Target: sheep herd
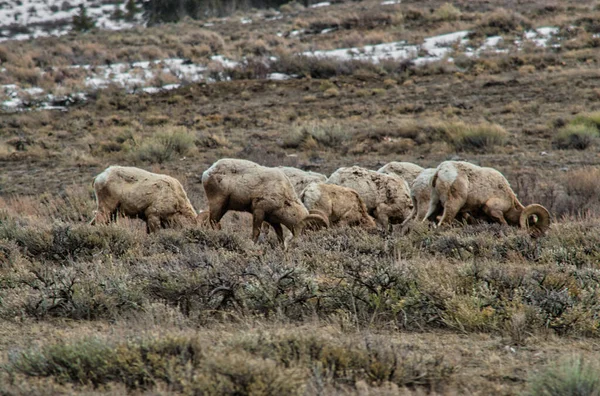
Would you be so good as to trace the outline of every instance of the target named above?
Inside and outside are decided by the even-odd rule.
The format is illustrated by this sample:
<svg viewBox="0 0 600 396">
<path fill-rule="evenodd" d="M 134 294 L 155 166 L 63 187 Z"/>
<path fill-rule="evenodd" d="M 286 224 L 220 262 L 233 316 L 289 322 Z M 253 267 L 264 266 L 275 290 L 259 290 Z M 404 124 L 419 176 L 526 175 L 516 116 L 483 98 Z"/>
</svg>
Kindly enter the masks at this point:
<svg viewBox="0 0 600 396">
<path fill-rule="evenodd" d="M 148 233 L 163 228 L 198 223 L 220 230 L 220 220 L 230 210 L 252 213 L 252 239 L 257 242 L 262 230 L 268 231 L 270 225 L 275 231 L 280 242 L 285 244 L 282 224 L 295 236 L 309 225 L 316 227 L 343 225 L 389 230 L 393 224 L 407 225 L 411 221 L 434 221 L 439 225 L 452 223 L 457 218 L 463 221 L 487 221 L 520 226 L 536 236 L 546 233 L 550 224 L 550 215 L 543 206 L 535 204 L 525 206 L 520 203 L 505 177 L 497 170 L 459 161 L 444 161 L 436 168 L 424 169 L 417 165 L 405 162 L 391 162 L 376 171 L 354 166 L 337 169 L 328 179 L 325 175 L 289 167 L 265 167 L 250 161 L 238 159 L 220 159 L 202 174 L 202 182 L 210 208 L 197 214 L 179 180 L 166 175 L 153 173 L 134 167 L 111 166 L 95 177 L 93 184 L 98 208 L 91 224 L 111 222 L 119 215 L 140 218 L 146 222 Z"/>
</svg>

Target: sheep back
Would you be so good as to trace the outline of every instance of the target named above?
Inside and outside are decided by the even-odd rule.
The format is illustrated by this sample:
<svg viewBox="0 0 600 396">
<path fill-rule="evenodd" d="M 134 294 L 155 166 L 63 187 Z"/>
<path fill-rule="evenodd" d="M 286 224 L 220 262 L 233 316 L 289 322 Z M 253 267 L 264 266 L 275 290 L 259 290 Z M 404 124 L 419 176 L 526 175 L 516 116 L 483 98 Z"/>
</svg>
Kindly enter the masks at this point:
<svg viewBox="0 0 600 396">
<path fill-rule="evenodd" d="M 351 188 L 357 192 L 364 202 L 369 212 L 372 213 L 382 204 L 388 206 L 388 216 L 392 218 L 394 223 L 401 222 L 408 217 L 412 208 L 412 202 L 410 196 L 410 189 L 406 181 L 400 178 L 362 168 L 354 165 L 353 167 L 341 168 L 332 174 L 327 181 L 328 184 L 335 184 Z"/>
<path fill-rule="evenodd" d="M 410 185 L 414 180 L 423 170 L 423 168 L 415 164 L 408 162 L 402 162 L 392 161 L 377 170 L 377 172 L 394 176 L 400 177 L 407 181 Z"/>
<path fill-rule="evenodd" d="M 369 216 L 366 206 L 356 191 L 350 188 L 333 184 L 311 183 L 305 188 L 301 194 L 301 199 L 306 208 L 311 212 L 317 211 L 326 215 L 332 224 L 344 223 L 350 225 L 360 225 L 366 228 L 375 228 L 375 221 Z"/>
<path fill-rule="evenodd" d="M 287 176 L 291 183 L 294 189 L 299 197 L 301 193 L 310 183 L 317 182 L 321 182 L 323 183 L 327 180 L 327 176 L 316 172 L 309 171 L 305 171 L 297 168 L 280 166 L 279 169 Z"/>
<path fill-rule="evenodd" d="M 130 217 L 137 217 L 146 218 L 152 215 L 166 221 L 172 216 L 178 215 L 191 220 L 195 219 L 196 213 L 188 198 L 186 193 L 179 181 L 171 176 L 153 173 L 134 167 L 110 166 L 95 178 L 93 184 L 98 204 L 98 210 L 112 212 L 118 209 L 123 214 Z"/>
</svg>

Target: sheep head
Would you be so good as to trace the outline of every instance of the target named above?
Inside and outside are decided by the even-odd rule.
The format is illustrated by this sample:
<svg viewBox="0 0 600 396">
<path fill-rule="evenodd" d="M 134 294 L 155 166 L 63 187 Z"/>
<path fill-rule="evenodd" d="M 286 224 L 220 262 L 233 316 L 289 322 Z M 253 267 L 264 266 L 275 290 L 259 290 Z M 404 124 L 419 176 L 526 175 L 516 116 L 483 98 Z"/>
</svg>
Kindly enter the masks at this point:
<svg viewBox="0 0 600 396">
<path fill-rule="evenodd" d="M 294 233 L 303 229 L 309 221 L 321 222 L 326 228 L 328 225 L 328 221 L 320 215 L 311 215 L 303 204 L 298 199 L 286 199 L 282 206 L 272 212 L 270 218 L 284 225 Z"/>
<path fill-rule="evenodd" d="M 526 229 L 530 232 L 532 236 L 540 236 L 546 233 L 550 226 L 550 215 L 547 209 L 538 204 L 532 204 L 525 207 L 520 215 L 519 222 L 521 228 Z"/>
</svg>

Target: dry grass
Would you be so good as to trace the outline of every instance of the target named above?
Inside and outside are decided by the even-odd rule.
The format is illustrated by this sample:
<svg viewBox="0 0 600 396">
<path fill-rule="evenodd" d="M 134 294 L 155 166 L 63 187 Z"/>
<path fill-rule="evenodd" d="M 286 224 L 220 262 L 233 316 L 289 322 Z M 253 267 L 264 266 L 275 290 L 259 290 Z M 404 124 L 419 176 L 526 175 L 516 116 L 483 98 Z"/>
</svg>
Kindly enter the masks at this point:
<svg viewBox="0 0 600 396">
<path fill-rule="evenodd" d="M 532 240 L 526 233 L 506 227 L 481 225 L 438 230 L 415 224 L 407 235 L 384 236 L 355 229 L 338 229 L 303 235 L 286 254 L 279 250 L 272 234 L 264 245 L 251 244 L 248 223 L 231 217 L 222 232 L 196 228 L 145 235 L 141 222 L 123 221 L 118 225 L 94 227 L 83 224 L 93 210 L 89 189 L 73 189 L 63 198 L 47 196 L 38 200 L 1 202 L 0 251 L 4 265 L 0 269 L 1 316 L 10 327 L 23 322 L 51 323 L 56 318 L 69 318 L 77 326 L 108 320 L 131 324 L 158 321 L 186 329 L 215 325 L 228 330 L 215 332 L 207 338 L 170 330 L 145 336 L 124 337 L 98 332 L 91 337 L 83 330 L 77 336 L 26 347 L 12 353 L 5 367 L 13 379 L 10 387 L 35 386 L 44 377 L 57 389 L 70 383 L 83 390 L 101 386 L 123 386 L 130 390 L 156 390 L 169 383 L 171 392 L 187 393 L 191 389 L 214 389 L 215 394 L 236 389 L 241 393 L 306 391 L 316 385 L 328 393 L 345 388 L 359 393 L 363 387 L 385 389 L 390 386 L 443 392 L 453 387 L 478 386 L 488 390 L 492 384 L 483 379 L 469 380 L 452 349 L 464 343 L 453 341 L 451 345 L 399 343 L 385 334 L 393 330 L 439 332 L 459 332 L 477 340 L 481 332 L 502 338 L 502 345 L 531 350 L 551 334 L 569 343 L 570 336 L 594 337 L 598 336 L 595 269 L 597 232 L 597 220 L 569 221 L 556 224 L 545 239 Z M 316 321 L 342 330 L 335 338 L 327 327 L 306 332 L 286 330 L 285 322 L 312 327 Z M 244 323 L 253 323 L 256 332 L 234 330 Z M 533 359 L 526 364 L 539 365 L 539 360 Z"/>
</svg>

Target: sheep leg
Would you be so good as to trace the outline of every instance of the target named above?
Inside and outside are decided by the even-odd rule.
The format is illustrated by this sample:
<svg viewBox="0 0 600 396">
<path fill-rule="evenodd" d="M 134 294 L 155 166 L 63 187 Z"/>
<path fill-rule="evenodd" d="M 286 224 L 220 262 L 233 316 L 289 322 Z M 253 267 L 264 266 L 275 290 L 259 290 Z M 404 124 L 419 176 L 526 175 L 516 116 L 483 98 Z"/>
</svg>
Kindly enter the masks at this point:
<svg viewBox="0 0 600 396">
<path fill-rule="evenodd" d="M 464 203 L 458 200 L 449 200 L 445 202 L 443 214 L 439 221 L 438 226 L 440 226 L 444 223 L 451 224 L 462 207 Z"/>
<path fill-rule="evenodd" d="M 390 226 L 389 222 L 389 218 L 387 214 L 385 209 L 386 209 L 384 205 L 380 205 L 374 212 L 375 218 L 377 223 L 380 225 L 384 232 L 389 232 L 389 228 Z"/>
<path fill-rule="evenodd" d="M 281 244 L 285 245 L 285 240 L 283 232 L 283 229 L 280 223 L 273 223 L 271 224 L 275 230 L 278 240 Z"/>
<path fill-rule="evenodd" d="M 259 209 L 255 209 L 253 212 L 253 224 L 252 239 L 254 243 L 257 243 L 259 236 L 260 236 L 262 224 L 264 220 L 265 216 L 265 214 L 263 210 Z"/>
<path fill-rule="evenodd" d="M 110 199 L 103 199 L 99 202 L 97 198 L 98 202 L 94 217 L 89 223 L 90 225 L 99 224 L 107 224 L 112 221 L 116 221 L 118 213 L 118 209 L 119 205 L 118 201 L 114 201 Z"/>
<path fill-rule="evenodd" d="M 209 210 L 210 216 L 209 214 L 211 228 L 218 230 L 222 230 L 221 229 L 220 221 L 227 211 L 228 196 L 224 198 L 215 200 L 215 199 L 209 201 Z"/>
<path fill-rule="evenodd" d="M 402 222 L 401 227 L 403 227 L 410 221 L 414 219 L 418 220 L 419 208 L 418 201 L 411 193 L 411 199 L 413 206 L 413 207 L 408 217 Z"/>
<path fill-rule="evenodd" d="M 420 205 L 418 200 L 417 201 L 417 205 L 415 207 L 417 211 L 416 214 L 416 219 L 417 221 L 421 221 L 425 219 L 427 214 L 428 208 L 428 206 L 424 203 L 428 201 L 420 201 Z"/>
<path fill-rule="evenodd" d="M 502 202 L 498 200 L 494 199 L 488 200 L 483 208 L 483 212 L 493 220 L 505 225 L 507 225 L 507 221 L 504 217 L 504 211 L 498 206 L 502 206 Z"/>
<path fill-rule="evenodd" d="M 268 234 L 270 230 L 270 224 L 268 222 L 264 222 L 262 225 L 262 229 L 261 233 L 265 235 L 269 235 Z"/>
<path fill-rule="evenodd" d="M 147 225 L 147 233 L 153 233 L 157 231 L 161 226 L 161 222 L 160 217 L 155 214 L 154 214 L 147 215 L 146 223 Z"/>
<path fill-rule="evenodd" d="M 440 199 L 436 189 L 432 189 L 432 191 L 430 197 L 429 206 L 427 211 L 425 215 L 422 220 L 422 222 L 425 222 L 429 220 L 435 221 L 436 220 L 431 217 L 436 214 L 439 210 L 440 206 Z"/>
<path fill-rule="evenodd" d="M 403 227 L 410 221 L 416 217 L 416 215 L 418 212 L 417 206 L 415 205 L 411 211 L 409 215 L 401 224 L 401 227 Z"/>
</svg>

